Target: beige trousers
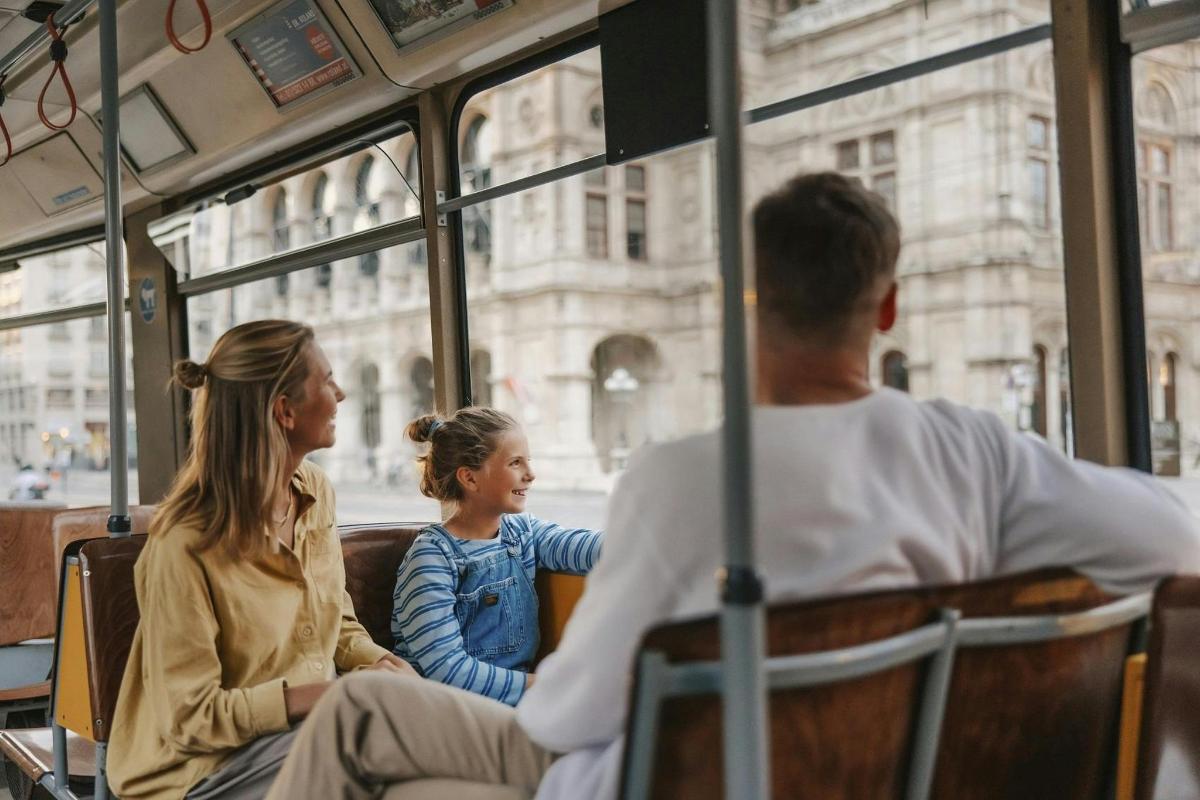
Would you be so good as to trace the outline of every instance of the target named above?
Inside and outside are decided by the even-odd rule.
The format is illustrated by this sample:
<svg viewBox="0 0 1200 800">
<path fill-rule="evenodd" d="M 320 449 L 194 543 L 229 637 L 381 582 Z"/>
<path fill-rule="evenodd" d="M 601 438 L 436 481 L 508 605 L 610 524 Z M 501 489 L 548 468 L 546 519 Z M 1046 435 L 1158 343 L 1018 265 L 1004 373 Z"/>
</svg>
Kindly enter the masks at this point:
<svg viewBox="0 0 1200 800">
<path fill-rule="evenodd" d="M 525 800 L 533 795 L 553 756 L 531 741 L 517 723 L 514 709 L 484 697 L 413 676 L 379 672 L 359 672 L 340 679 L 323 696 L 301 728 L 266 800 L 294 800 L 298 798 L 353 800 L 380 797 L 393 800 Z"/>
</svg>

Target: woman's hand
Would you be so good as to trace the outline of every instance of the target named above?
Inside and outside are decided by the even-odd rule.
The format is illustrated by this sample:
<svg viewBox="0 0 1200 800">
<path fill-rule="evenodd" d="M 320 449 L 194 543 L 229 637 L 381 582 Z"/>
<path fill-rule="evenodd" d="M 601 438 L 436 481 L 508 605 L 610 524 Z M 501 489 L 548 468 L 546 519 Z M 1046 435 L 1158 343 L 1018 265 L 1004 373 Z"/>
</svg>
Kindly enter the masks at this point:
<svg viewBox="0 0 1200 800">
<path fill-rule="evenodd" d="M 387 653 L 378 660 L 375 664 L 368 668 L 369 669 L 410 675 L 414 677 L 419 677 L 416 672 L 408 662 L 391 653 Z"/>
<path fill-rule="evenodd" d="M 533 686 L 535 681 L 535 673 L 528 673 L 526 676 L 526 682 L 525 686 L 526 690 L 527 690 Z"/>
<path fill-rule="evenodd" d="M 284 691 L 285 707 L 288 721 L 293 724 L 302 720 L 310 713 L 313 707 L 327 689 L 332 685 L 332 681 L 324 681 L 324 682 L 285 687 Z"/>
</svg>

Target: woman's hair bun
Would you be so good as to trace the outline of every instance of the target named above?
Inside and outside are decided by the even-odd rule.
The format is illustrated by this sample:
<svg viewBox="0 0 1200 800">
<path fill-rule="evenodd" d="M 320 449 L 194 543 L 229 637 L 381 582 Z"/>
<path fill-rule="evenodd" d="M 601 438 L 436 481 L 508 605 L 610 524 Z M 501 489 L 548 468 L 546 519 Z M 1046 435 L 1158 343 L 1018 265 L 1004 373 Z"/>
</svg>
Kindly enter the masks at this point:
<svg viewBox="0 0 1200 800">
<path fill-rule="evenodd" d="M 193 390 L 197 389 L 204 385 L 209 375 L 209 371 L 205 365 L 194 362 L 188 359 L 175 362 L 174 369 L 174 380 L 186 389 Z"/>
<path fill-rule="evenodd" d="M 434 431 L 445 422 L 437 414 L 429 414 L 417 418 L 410 423 L 405 430 L 405 434 L 412 440 L 419 443 L 425 443 L 431 441 Z"/>
</svg>

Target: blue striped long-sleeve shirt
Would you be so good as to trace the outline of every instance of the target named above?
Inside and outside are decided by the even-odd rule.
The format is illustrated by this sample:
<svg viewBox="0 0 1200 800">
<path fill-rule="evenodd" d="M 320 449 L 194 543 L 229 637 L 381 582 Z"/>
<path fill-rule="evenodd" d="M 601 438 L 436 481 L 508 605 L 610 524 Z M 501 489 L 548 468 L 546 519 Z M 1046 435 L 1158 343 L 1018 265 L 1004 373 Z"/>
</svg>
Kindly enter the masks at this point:
<svg viewBox="0 0 1200 800">
<path fill-rule="evenodd" d="M 394 593 L 391 628 L 395 643 L 394 652 L 414 666 L 423 676 L 487 696 L 514 706 L 525 691 L 525 671 L 490 663 L 487 657 L 470 655 L 454 608 L 459 601 L 460 579 L 453 550 L 443 532 L 430 527 L 418 536 L 399 569 Z M 531 592 L 537 568 L 574 574 L 587 574 L 599 558 L 603 534 L 597 531 L 567 528 L 523 514 L 503 515 L 501 524 L 510 539 L 519 540 L 521 565 L 528 579 L 525 590 Z M 468 561 L 484 561 L 495 557 L 506 548 L 503 535 L 487 540 L 455 540 L 459 550 Z M 529 618 L 520 621 L 521 628 L 534 638 L 524 648 L 531 654 L 536 653 L 538 631 L 537 606 L 531 597 L 517 607 Z"/>
</svg>

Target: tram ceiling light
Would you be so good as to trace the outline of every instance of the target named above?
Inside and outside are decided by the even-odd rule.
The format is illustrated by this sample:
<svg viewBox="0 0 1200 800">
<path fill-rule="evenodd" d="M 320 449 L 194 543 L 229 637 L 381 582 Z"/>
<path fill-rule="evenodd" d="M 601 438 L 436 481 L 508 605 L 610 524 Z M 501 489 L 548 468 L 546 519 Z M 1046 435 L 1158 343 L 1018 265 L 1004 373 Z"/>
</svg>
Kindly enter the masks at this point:
<svg viewBox="0 0 1200 800">
<path fill-rule="evenodd" d="M 143 84 L 121 98 L 119 106 L 121 148 L 127 160 L 137 173 L 144 174 L 195 154 L 195 150 L 148 84 Z"/>
<path fill-rule="evenodd" d="M 257 191 L 258 187 L 253 184 L 247 184 L 227 192 L 223 197 L 223 202 L 229 206 L 253 196 Z"/>
</svg>

